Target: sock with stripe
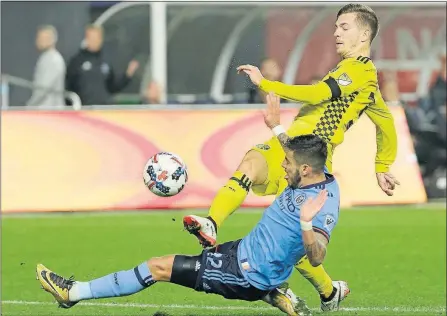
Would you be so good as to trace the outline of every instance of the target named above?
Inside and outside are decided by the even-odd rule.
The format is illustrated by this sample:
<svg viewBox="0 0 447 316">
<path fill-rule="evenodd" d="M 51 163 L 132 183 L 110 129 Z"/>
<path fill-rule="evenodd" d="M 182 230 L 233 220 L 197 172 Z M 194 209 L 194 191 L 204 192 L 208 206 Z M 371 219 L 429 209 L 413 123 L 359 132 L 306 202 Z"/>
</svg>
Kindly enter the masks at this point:
<svg viewBox="0 0 447 316">
<path fill-rule="evenodd" d="M 212 203 L 208 214 L 216 224 L 217 228 L 221 226 L 225 219 L 233 213 L 242 204 L 246 197 L 250 189 L 252 182 L 245 174 L 237 170 L 223 188 L 219 190 Z"/>
<path fill-rule="evenodd" d="M 131 270 L 116 272 L 88 282 L 75 282 L 69 292 L 69 297 L 70 301 L 75 302 L 82 300 L 124 296 L 130 295 L 139 292 L 144 289 L 155 283 L 152 278 L 152 275 L 146 262 L 144 262 Z"/>
</svg>

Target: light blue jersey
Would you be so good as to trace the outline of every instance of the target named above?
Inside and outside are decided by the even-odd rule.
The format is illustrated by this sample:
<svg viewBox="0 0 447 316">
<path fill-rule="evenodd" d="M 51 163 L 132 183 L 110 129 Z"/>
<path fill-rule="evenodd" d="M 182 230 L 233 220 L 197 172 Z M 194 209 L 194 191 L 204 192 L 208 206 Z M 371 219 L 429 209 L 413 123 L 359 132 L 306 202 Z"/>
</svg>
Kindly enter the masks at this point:
<svg viewBox="0 0 447 316">
<path fill-rule="evenodd" d="M 332 231 L 338 221 L 340 200 L 339 187 L 334 177 L 326 173 L 326 180 L 322 182 L 297 189 L 287 188 L 265 211 L 261 220 L 248 235 L 240 242 L 238 250 L 238 257 L 239 265 L 244 276 L 252 286 L 262 290 L 271 290 L 276 288 L 289 278 L 293 270 L 294 265 L 306 254 L 302 238 L 302 231 L 300 225 L 300 207 L 308 197 L 315 197 L 323 188 L 328 190 L 328 199 L 323 207 L 312 220 L 314 231 L 322 234 L 329 240 Z"/>
</svg>

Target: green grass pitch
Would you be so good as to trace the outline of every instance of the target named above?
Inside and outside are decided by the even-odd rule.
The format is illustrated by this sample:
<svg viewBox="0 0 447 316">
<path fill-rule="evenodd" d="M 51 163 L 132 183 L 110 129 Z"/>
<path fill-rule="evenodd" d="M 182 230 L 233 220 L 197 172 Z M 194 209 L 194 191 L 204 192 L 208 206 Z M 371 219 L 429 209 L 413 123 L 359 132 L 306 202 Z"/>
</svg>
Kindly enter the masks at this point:
<svg viewBox="0 0 447 316">
<path fill-rule="evenodd" d="M 233 315 L 283 315 L 262 302 L 229 301 L 215 295 L 208 295 L 170 284 L 157 284 L 133 296 L 111 299 L 97 300 L 81 303 L 68 310 L 58 309 L 51 296 L 42 290 L 35 278 L 35 267 L 38 262 L 67 277 L 74 274 L 77 280 L 88 280 L 119 270 L 132 268 L 150 257 L 176 253 L 185 254 L 198 254 L 201 250 L 194 237 L 183 231 L 181 220 L 183 215 L 194 211 L 173 212 L 129 212 L 84 214 L 80 213 L 24 216 L 2 216 L 2 315 Z M 351 294 L 342 305 L 343 309 L 330 315 L 446 315 L 446 207 L 403 207 L 371 208 L 342 210 L 339 223 L 333 233 L 324 267 L 333 278 L 347 280 L 352 290 Z M 256 223 L 261 215 L 260 211 L 239 211 L 232 215 L 219 232 L 220 242 L 242 238 Z M 319 301 L 318 296 L 310 284 L 295 271 L 290 281 L 293 290 L 307 301 L 308 305 L 318 314 Z"/>
</svg>

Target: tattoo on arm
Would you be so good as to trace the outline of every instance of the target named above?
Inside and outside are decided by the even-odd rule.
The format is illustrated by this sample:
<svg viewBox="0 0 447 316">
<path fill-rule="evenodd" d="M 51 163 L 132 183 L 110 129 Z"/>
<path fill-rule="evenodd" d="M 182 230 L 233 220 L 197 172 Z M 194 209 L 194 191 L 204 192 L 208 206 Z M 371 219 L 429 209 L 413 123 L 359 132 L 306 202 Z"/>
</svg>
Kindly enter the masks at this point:
<svg viewBox="0 0 447 316">
<path fill-rule="evenodd" d="M 310 263 L 311 263 L 311 265 L 315 267 L 321 264 L 322 264 L 326 254 L 326 246 L 328 241 L 327 240 L 323 235 L 316 233 L 317 237 L 314 243 L 310 244 L 304 244 L 305 249 Z"/>
<path fill-rule="evenodd" d="M 289 137 L 286 133 L 280 133 L 282 134 L 278 135 L 278 139 L 280 142 L 283 148 L 283 149 L 287 149 L 287 145 L 290 138 Z"/>
</svg>

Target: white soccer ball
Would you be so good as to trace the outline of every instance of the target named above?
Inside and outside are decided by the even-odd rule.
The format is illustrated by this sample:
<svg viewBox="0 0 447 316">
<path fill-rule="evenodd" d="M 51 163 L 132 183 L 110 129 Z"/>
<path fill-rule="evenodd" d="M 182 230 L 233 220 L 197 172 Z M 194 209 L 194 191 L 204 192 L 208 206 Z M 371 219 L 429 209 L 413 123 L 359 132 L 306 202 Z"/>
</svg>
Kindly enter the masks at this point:
<svg viewBox="0 0 447 316">
<path fill-rule="evenodd" d="M 146 164 L 143 171 L 143 176 L 144 182 L 150 191 L 158 196 L 164 197 L 173 196 L 182 191 L 188 179 L 187 166 L 179 156 L 168 152 L 160 152 L 151 157 Z"/>
</svg>

